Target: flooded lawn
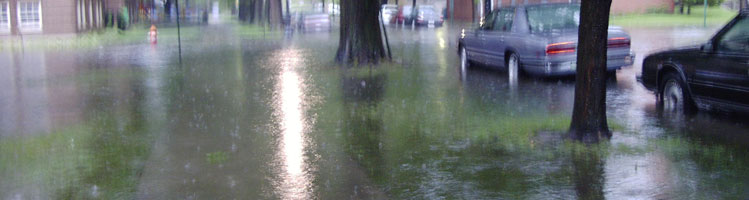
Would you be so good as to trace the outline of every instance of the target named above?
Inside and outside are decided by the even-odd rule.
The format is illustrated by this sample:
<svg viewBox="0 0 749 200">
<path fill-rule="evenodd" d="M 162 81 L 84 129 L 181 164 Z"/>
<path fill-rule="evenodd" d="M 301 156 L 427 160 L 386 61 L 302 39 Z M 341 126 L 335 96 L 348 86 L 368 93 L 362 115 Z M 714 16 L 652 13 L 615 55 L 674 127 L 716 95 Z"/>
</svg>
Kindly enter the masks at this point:
<svg viewBox="0 0 749 200">
<path fill-rule="evenodd" d="M 602 199 L 740 199 L 749 196 L 749 126 L 744 115 L 701 112 L 690 116 L 664 116 L 655 109 L 655 97 L 634 80 L 640 66 L 622 69 L 609 83 L 607 99 L 609 124 L 615 132 L 611 141 L 588 147 L 561 139 L 569 125 L 575 86 L 571 79 L 541 79 L 522 76 L 518 84 L 509 84 L 504 72 L 476 67 L 461 71 L 456 50 L 457 28 L 417 29 L 390 28 L 389 33 L 394 61 L 378 66 L 344 67 L 332 62 L 338 40 L 335 33 L 298 34 L 286 39 L 275 36 L 243 34 L 237 27 L 218 26 L 184 42 L 181 63 L 175 43 L 125 45 L 81 50 L 33 50 L 0 52 L 0 199 L 417 199 Z M 714 29 L 630 30 L 638 61 L 656 50 L 703 41 Z"/>
</svg>

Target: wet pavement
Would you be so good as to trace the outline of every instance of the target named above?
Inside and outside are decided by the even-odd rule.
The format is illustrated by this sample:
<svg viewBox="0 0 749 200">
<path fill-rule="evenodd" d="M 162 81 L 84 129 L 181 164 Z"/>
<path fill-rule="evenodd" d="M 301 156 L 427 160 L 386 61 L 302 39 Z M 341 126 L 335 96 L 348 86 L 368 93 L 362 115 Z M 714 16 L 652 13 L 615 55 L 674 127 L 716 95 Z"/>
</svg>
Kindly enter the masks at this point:
<svg viewBox="0 0 749 200">
<path fill-rule="evenodd" d="M 173 41 L 159 41 L 159 45 L 139 44 L 76 50 L 0 51 L 0 199 L 317 199 L 577 199 L 739 199 L 749 197 L 749 126 L 744 115 L 702 112 L 688 116 L 664 116 L 655 108 L 655 97 L 635 81 L 640 65 L 620 70 L 608 83 L 607 106 L 610 125 L 615 132 L 611 141 L 587 147 L 560 139 L 569 124 L 574 94 L 574 81 L 569 78 L 543 79 L 522 76 L 517 84 L 509 84 L 505 72 L 476 67 L 461 71 L 455 47 L 459 28 L 416 29 L 389 27 L 393 62 L 379 66 L 341 67 L 332 62 L 338 39 L 335 33 L 298 34 L 286 39 L 258 34 L 251 36 L 239 34 L 234 26 L 207 26 L 201 35 L 183 43 L 181 63 Z M 657 50 L 704 41 L 716 28 L 629 30 L 639 65 L 644 56 Z"/>
</svg>

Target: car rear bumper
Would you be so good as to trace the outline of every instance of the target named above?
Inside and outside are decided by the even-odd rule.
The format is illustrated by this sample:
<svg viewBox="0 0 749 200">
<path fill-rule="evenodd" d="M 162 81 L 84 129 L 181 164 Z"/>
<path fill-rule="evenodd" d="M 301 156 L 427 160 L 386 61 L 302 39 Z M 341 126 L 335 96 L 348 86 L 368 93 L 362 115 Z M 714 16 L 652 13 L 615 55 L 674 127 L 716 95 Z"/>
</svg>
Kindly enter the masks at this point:
<svg viewBox="0 0 749 200">
<path fill-rule="evenodd" d="M 577 66 L 576 59 L 564 61 L 540 61 L 523 63 L 523 70 L 527 73 L 538 76 L 559 76 L 574 75 L 576 72 Z M 634 52 L 630 52 L 629 54 L 617 56 L 610 56 L 607 63 L 607 71 L 614 71 L 627 66 L 631 66 L 636 56 Z"/>
</svg>

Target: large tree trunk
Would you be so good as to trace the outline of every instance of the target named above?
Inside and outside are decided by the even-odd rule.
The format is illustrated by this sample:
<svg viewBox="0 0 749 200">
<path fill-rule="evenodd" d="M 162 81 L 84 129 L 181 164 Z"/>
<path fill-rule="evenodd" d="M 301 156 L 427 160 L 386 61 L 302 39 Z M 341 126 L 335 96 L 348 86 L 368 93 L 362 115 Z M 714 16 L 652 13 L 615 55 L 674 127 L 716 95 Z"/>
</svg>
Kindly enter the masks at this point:
<svg viewBox="0 0 749 200">
<path fill-rule="evenodd" d="M 747 7 L 747 0 L 739 0 L 740 4 L 738 5 L 740 5 L 740 9 L 746 9 Z"/>
<path fill-rule="evenodd" d="M 282 5 L 282 1 L 280 0 L 270 0 L 269 4 L 269 9 L 270 9 L 268 13 L 269 15 L 269 24 L 271 28 L 281 28 L 283 23 Z"/>
<path fill-rule="evenodd" d="M 283 5 L 281 0 L 240 0 L 239 5 L 239 12 L 238 17 L 241 21 L 251 23 L 267 23 L 272 28 L 280 28 L 283 22 Z"/>
<path fill-rule="evenodd" d="M 680 8 L 679 13 L 683 15 L 684 13 L 684 8 L 685 4 L 684 0 L 680 0 L 679 3 Z"/>
<path fill-rule="evenodd" d="M 385 54 L 378 17 L 380 8 L 379 0 L 341 0 L 340 35 L 339 45 L 336 57 L 336 61 L 343 63 L 355 63 L 362 64 L 371 63 L 376 64 L 385 57 Z"/>
<path fill-rule="evenodd" d="M 290 12 L 290 0 L 286 0 L 286 5 L 285 3 L 286 9 L 286 15 L 289 17 L 291 17 Z"/>
<path fill-rule="evenodd" d="M 602 138 L 609 138 L 611 134 L 608 128 L 606 114 L 606 105 L 607 51 L 609 14 L 612 0 L 586 0 L 581 3 L 580 21 L 578 41 L 577 64 L 575 94 L 575 98 L 573 110 L 572 120 L 569 132 L 572 138 L 589 142 L 596 142 Z"/>
<path fill-rule="evenodd" d="M 170 15 L 171 17 L 171 9 L 173 2 L 173 0 L 166 0 L 164 3 L 164 12 L 165 16 L 169 17 Z"/>
<path fill-rule="evenodd" d="M 254 13 L 254 8 L 255 0 L 240 0 L 239 3 L 238 13 L 238 17 L 241 21 L 246 22 L 250 22 L 251 19 Z"/>
<path fill-rule="evenodd" d="M 258 23 L 256 22 L 262 23 L 263 21 L 264 14 L 263 11 L 264 0 L 255 0 L 254 11 L 254 15 L 251 20 L 251 23 Z"/>
</svg>

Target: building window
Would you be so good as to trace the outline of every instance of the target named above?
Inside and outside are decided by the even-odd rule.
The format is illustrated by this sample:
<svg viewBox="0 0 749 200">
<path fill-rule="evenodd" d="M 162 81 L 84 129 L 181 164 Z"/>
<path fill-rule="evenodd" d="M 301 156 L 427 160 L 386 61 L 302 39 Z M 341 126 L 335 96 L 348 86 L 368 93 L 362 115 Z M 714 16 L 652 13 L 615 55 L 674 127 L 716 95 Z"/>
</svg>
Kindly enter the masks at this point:
<svg viewBox="0 0 749 200">
<path fill-rule="evenodd" d="M 37 31 L 41 30 L 42 26 L 41 5 L 41 1 L 22 1 L 18 2 L 18 6 L 19 26 L 22 31 Z"/>
<path fill-rule="evenodd" d="M 9 31 L 10 29 L 10 17 L 9 2 L 0 2 L 0 31 Z"/>
</svg>

